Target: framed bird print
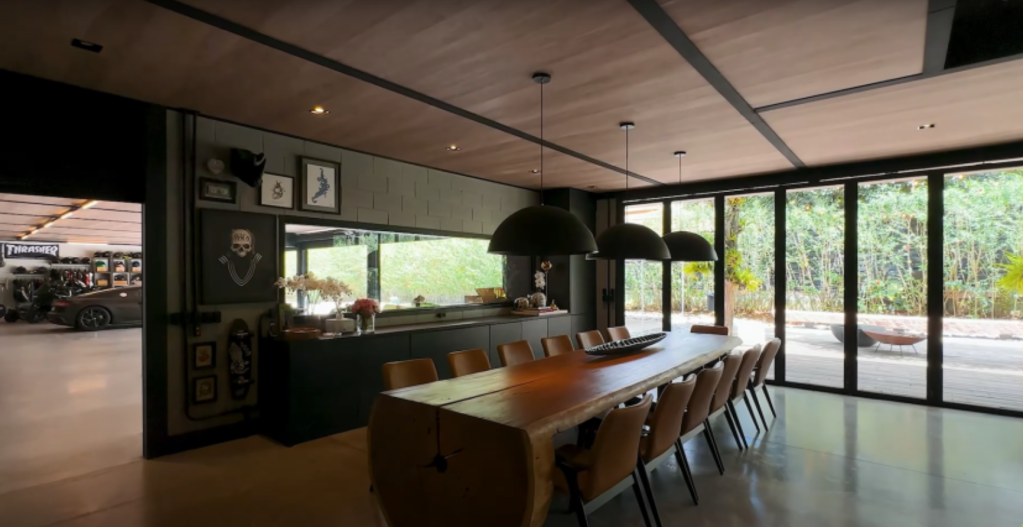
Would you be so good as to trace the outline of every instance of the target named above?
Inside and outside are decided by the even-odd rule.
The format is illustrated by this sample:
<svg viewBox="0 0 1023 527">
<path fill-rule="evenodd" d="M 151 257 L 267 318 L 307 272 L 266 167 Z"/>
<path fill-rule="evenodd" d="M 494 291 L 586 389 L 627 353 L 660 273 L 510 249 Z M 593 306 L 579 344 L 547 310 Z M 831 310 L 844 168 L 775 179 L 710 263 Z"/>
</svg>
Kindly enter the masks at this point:
<svg viewBox="0 0 1023 527">
<path fill-rule="evenodd" d="M 294 177 L 264 173 L 260 189 L 260 205 L 265 206 L 287 209 L 294 209 Z"/>
<path fill-rule="evenodd" d="M 340 190 L 340 164 L 335 162 L 319 160 L 310 158 L 300 158 L 300 171 L 302 183 L 302 191 L 300 201 L 300 210 L 339 214 L 341 197 Z"/>
</svg>

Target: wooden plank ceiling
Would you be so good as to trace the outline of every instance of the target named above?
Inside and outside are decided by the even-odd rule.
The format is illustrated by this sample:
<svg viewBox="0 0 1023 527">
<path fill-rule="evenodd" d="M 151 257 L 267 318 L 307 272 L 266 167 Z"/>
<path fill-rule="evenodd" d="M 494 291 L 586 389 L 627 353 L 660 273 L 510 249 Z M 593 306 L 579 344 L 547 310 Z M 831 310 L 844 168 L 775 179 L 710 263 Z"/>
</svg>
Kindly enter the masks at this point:
<svg viewBox="0 0 1023 527">
<path fill-rule="evenodd" d="M 56 220 L 52 226 L 38 230 L 22 241 L 28 242 L 90 243 L 141 246 L 141 205 L 137 204 L 102 201 L 87 209 L 75 210 L 90 200 L 7 194 L 0 194 L 0 239 L 12 241 L 34 228 L 38 228 L 52 220 Z M 72 216 L 65 219 L 56 219 L 67 211 L 74 211 Z"/>
<path fill-rule="evenodd" d="M 474 0 L 392 1 L 356 0 L 187 0 L 187 5 L 531 135 L 539 136 L 539 92 L 529 75 L 538 69 L 551 73 L 555 80 L 545 88 L 546 140 L 578 153 L 578 157 L 546 150 L 546 184 L 607 191 L 624 187 L 624 175 L 581 157 L 624 168 L 624 135 L 616 125 L 625 119 L 638 123 L 631 135 L 630 170 L 659 182 L 676 183 L 678 166 L 672 151 L 687 150 L 682 177 L 689 181 L 781 171 L 793 165 L 625 0 L 524 0 L 513 2 Z M 0 67 L 83 86 L 437 168 L 536 189 L 539 147 L 533 142 L 140 0 L 35 0 L 0 4 Z M 753 108 L 921 73 L 928 0 L 658 0 L 664 10 Z M 992 91 L 1015 85 L 1007 79 L 996 87 L 982 86 L 993 77 L 1004 78 L 991 66 L 892 88 L 762 112 L 762 117 L 807 165 L 866 159 L 1023 138 L 1022 119 L 1003 119 L 994 128 L 953 112 L 993 113 L 1006 97 Z M 909 120 L 937 121 L 935 135 L 888 133 Z M 100 43 L 103 53 L 88 53 L 67 45 L 72 37 Z M 924 106 L 971 99 L 927 120 Z M 314 116 L 307 112 L 314 104 L 329 108 L 330 115 Z M 956 131 L 943 136 L 941 118 L 955 124 Z M 921 108 L 921 113 L 903 112 L 902 104 Z M 459 153 L 444 150 L 449 143 L 461 146 Z"/>
</svg>

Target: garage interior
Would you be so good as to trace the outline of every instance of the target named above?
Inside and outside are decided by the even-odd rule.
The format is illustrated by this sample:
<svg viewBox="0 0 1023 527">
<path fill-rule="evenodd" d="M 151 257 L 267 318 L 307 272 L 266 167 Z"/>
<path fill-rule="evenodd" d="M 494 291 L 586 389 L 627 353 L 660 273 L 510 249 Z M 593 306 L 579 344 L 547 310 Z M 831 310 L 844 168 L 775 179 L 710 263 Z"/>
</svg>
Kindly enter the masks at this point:
<svg viewBox="0 0 1023 527">
<path fill-rule="evenodd" d="M 0 493 L 85 474 L 138 459 L 142 454 L 142 334 L 140 319 L 115 319 L 100 331 L 82 330 L 48 321 L 47 313 L 54 305 L 96 290 L 118 297 L 141 283 L 143 268 L 141 251 L 142 205 L 96 200 L 0 194 L 0 244 L 3 256 L 0 272 L 0 301 L 5 321 L 0 323 Z"/>
</svg>

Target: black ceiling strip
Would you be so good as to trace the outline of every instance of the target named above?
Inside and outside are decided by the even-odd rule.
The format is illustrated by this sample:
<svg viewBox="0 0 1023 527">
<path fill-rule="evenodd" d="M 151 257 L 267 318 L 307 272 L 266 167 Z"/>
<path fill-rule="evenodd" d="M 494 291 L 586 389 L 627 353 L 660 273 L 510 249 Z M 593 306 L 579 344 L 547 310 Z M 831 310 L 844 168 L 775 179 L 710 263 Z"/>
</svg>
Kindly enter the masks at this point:
<svg viewBox="0 0 1023 527">
<path fill-rule="evenodd" d="M 672 19 L 655 0 L 629 0 L 629 2 L 666 41 L 710 84 L 782 154 L 798 169 L 806 166 L 788 146 L 749 104 Z"/>
<path fill-rule="evenodd" d="M 407 97 L 470 120 L 561 153 L 621 174 L 626 174 L 625 170 L 616 166 L 547 141 L 543 141 L 532 135 L 387 80 L 262 33 L 232 21 L 175 0 L 145 0 L 150 3 L 241 37 L 376 86 Z M 655 185 L 663 185 L 660 181 L 630 171 L 628 175 Z"/>
<path fill-rule="evenodd" d="M 944 68 L 955 14 L 956 0 L 929 0 L 926 31 L 923 66 L 922 71 L 924 75 L 931 75 L 941 72 Z"/>
</svg>

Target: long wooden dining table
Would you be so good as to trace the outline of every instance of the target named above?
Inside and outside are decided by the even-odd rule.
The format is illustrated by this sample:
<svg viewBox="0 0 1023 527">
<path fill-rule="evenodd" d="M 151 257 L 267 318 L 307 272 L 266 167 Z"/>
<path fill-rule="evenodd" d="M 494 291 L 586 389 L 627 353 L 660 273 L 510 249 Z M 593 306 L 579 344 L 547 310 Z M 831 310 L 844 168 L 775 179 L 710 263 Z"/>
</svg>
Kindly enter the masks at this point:
<svg viewBox="0 0 1023 527">
<path fill-rule="evenodd" d="M 725 355 L 742 342 L 737 337 L 673 332 L 664 340 L 636 354 L 614 357 L 597 357 L 578 351 L 508 367 L 379 394 L 370 417 L 368 440 L 372 482 L 382 512 L 390 527 L 476 526 L 485 527 L 539 527 L 544 523 L 553 492 L 552 471 L 556 470 L 552 437 L 559 432 L 569 430 L 637 395 L 666 384 Z"/>
</svg>

